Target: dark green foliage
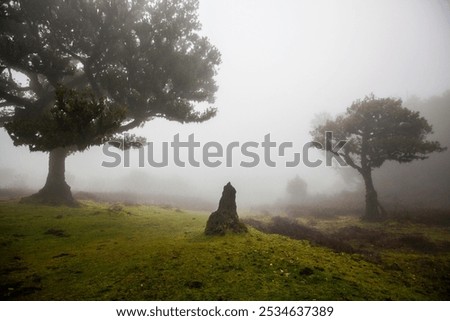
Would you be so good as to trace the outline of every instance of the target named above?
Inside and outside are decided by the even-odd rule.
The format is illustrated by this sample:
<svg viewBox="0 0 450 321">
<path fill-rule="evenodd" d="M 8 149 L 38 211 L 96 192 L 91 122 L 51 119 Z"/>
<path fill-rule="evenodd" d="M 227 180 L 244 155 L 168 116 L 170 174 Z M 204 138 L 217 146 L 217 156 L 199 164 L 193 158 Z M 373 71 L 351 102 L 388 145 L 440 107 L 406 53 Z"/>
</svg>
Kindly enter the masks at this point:
<svg viewBox="0 0 450 321">
<path fill-rule="evenodd" d="M 56 98 L 55 105 L 48 111 L 39 115 L 38 118 L 31 118 L 25 113 L 16 115 L 12 121 L 4 125 L 16 145 L 29 144 L 31 151 L 47 151 L 62 147 L 82 151 L 93 145 L 99 145 L 119 128 L 121 122 L 125 117 L 125 109 L 115 106 L 108 106 L 104 98 L 96 99 L 94 94 L 89 91 L 84 91 L 78 92 L 74 90 L 69 90 L 61 87 L 56 90 Z"/>
</svg>

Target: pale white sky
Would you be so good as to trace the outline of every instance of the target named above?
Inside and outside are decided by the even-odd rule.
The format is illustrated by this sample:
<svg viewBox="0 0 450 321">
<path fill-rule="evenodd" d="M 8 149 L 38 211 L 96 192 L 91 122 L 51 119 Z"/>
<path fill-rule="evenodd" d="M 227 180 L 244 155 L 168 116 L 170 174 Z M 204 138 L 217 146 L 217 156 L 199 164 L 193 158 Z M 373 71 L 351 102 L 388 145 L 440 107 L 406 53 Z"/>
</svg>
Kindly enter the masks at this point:
<svg viewBox="0 0 450 321">
<path fill-rule="evenodd" d="M 260 142 L 268 132 L 276 142 L 292 141 L 299 146 L 309 140 L 310 121 L 317 112 L 326 111 L 334 115 L 343 111 L 352 101 L 372 92 L 378 96 L 392 96 L 406 98 L 412 95 L 424 97 L 439 94 L 450 88 L 450 11 L 447 0 L 336 0 L 200 0 L 200 19 L 203 25 L 203 32 L 221 50 L 223 62 L 216 77 L 219 87 L 215 106 L 220 110 L 217 117 L 206 123 L 182 125 L 161 120 L 152 121 L 136 132 L 157 142 L 170 141 L 177 132 L 185 139 L 192 132 L 199 141 L 218 141 L 226 144 L 232 141 L 244 142 L 250 140 Z M 327 168 L 308 169 L 304 166 L 288 169 L 281 165 L 275 168 L 259 167 L 254 169 L 230 168 L 182 168 L 106 169 L 99 166 L 104 158 L 99 148 L 93 148 L 87 152 L 71 156 L 67 162 L 68 180 L 74 190 L 107 188 L 116 185 L 120 177 L 141 177 L 142 182 L 124 188 L 143 188 L 208 196 L 219 195 L 223 185 L 230 180 L 235 185 L 242 200 L 250 202 L 258 200 L 269 201 L 282 197 L 287 180 L 298 174 L 308 182 L 311 191 L 325 193 L 346 187 L 334 170 Z M 47 156 L 41 153 L 28 153 L 26 148 L 14 148 L 8 136 L 3 131 L 0 135 L 1 157 L 0 168 L 15 169 L 16 181 L 25 180 L 29 186 L 37 188 L 44 183 L 47 169 Z M 149 186 L 153 183 L 146 175 L 158 178 L 157 182 L 168 181 L 164 186 Z M 12 184 L 10 179 L 0 185 Z"/>
</svg>

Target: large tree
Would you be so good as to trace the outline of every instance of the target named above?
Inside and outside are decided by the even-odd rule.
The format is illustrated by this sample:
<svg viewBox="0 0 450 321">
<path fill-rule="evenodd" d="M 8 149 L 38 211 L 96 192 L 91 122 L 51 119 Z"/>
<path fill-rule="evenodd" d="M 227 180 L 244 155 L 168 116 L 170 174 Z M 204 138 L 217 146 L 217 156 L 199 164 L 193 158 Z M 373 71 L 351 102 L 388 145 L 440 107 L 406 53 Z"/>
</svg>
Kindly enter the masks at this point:
<svg viewBox="0 0 450 321">
<path fill-rule="evenodd" d="M 318 126 L 311 133 L 315 142 L 319 142 L 328 152 L 334 153 L 344 159 L 346 164 L 355 169 L 361 174 L 365 184 L 366 194 L 366 206 L 364 219 L 377 220 L 384 216 L 385 211 L 379 202 L 372 178 L 373 169 L 381 167 L 385 161 L 395 161 L 401 163 L 406 163 L 416 160 L 426 159 L 430 153 L 444 151 L 439 142 L 426 140 L 427 136 L 432 133 L 432 127 L 425 118 L 421 117 L 419 112 L 415 112 L 403 107 L 401 99 L 385 98 L 376 98 L 373 94 L 364 99 L 355 101 L 347 110 L 345 114 L 339 116 L 334 120 L 329 120 Z M 348 141 L 340 150 L 333 149 L 339 141 Z M 328 135 L 329 140 L 331 136 L 331 141 L 326 142 L 326 132 L 331 132 L 332 136 Z"/>
<path fill-rule="evenodd" d="M 77 201 L 73 197 L 69 186 L 65 181 L 65 164 L 64 160 L 68 154 L 77 151 L 83 151 L 91 146 L 98 145 L 109 139 L 113 139 L 113 136 L 119 128 L 126 115 L 126 111 L 123 107 L 109 103 L 103 98 L 97 99 L 91 90 L 79 91 L 58 87 L 55 92 L 55 103 L 51 108 L 32 118 L 18 110 L 12 121 L 6 123 L 5 127 L 16 145 L 28 144 L 31 151 L 51 151 L 49 158 L 49 171 L 45 185 L 38 193 L 24 199 L 24 201 L 39 202 L 50 204 L 57 204 L 76 205 Z"/>
<path fill-rule="evenodd" d="M 181 122 L 200 122 L 210 119 L 217 112 L 212 106 L 201 112 L 195 110 L 196 103 L 213 103 L 217 88 L 214 79 L 220 60 L 220 53 L 206 38 L 199 35 L 200 25 L 197 14 L 198 0 L 7 0 L 0 3 L 0 125 L 4 125 L 16 145 L 28 145 L 30 150 L 49 151 L 49 172 L 46 185 L 38 194 L 43 201 L 50 200 L 54 203 L 64 202 L 71 190 L 65 182 L 64 173 L 65 158 L 70 152 L 83 150 L 116 133 L 123 133 L 139 126 L 156 117 Z M 57 126 L 56 116 L 64 107 L 70 106 L 85 116 L 58 119 L 68 125 L 59 132 L 44 130 L 42 126 Z M 83 136 L 84 130 L 93 123 L 97 124 L 94 130 Z M 86 108 L 100 109 L 102 113 L 88 112 Z M 64 97 L 77 103 L 63 103 Z M 69 119 L 76 120 L 76 125 L 71 127 Z M 101 118 L 111 122 L 107 125 Z"/>
</svg>

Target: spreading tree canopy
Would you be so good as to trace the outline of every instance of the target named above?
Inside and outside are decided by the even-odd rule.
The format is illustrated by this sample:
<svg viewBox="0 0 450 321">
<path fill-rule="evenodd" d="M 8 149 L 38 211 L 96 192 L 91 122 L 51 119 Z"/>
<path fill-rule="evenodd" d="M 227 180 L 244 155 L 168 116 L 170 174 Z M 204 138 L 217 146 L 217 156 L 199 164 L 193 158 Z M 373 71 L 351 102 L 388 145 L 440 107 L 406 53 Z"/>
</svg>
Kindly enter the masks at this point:
<svg viewBox="0 0 450 321">
<path fill-rule="evenodd" d="M 30 150 L 46 151 L 50 153 L 49 172 L 46 185 L 36 196 L 45 203 L 73 202 L 69 186 L 64 182 L 64 158 L 71 152 L 84 150 L 90 146 L 99 144 L 111 135 L 125 132 L 142 125 L 153 118 L 158 117 L 183 123 L 206 121 L 215 115 L 216 109 L 210 107 L 200 113 L 194 107 L 203 101 L 212 105 L 217 87 L 214 79 L 220 60 L 220 54 L 207 38 L 199 35 L 200 25 L 197 14 L 198 0 L 7 0 L 0 4 L 0 124 L 5 126 L 15 145 L 28 145 Z"/>
<path fill-rule="evenodd" d="M 387 98 L 376 98 L 373 94 L 364 99 L 355 101 L 347 110 L 345 114 L 316 127 L 311 133 L 315 141 L 320 142 L 322 146 L 326 146 L 328 152 L 336 153 L 345 160 L 346 164 L 358 171 L 364 179 L 366 191 L 366 205 L 365 218 L 371 220 L 380 219 L 385 213 L 379 202 L 372 178 L 372 170 L 380 167 L 387 161 L 395 161 L 401 163 L 406 163 L 416 160 L 422 160 L 427 158 L 431 152 L 440 152 L 445 150 L 438 141 L 427 141 L 427 136 L 432 133 L 432 127 L 425 118 L 421 117 L 419 112 L 415 112 L 403 107 L 401 99 Z M 348 141 L 339 151 L 331 149 L 338 141 Z M 332 144 L 324 144 L 327 131 L 332 133 Z"/>
</svg>

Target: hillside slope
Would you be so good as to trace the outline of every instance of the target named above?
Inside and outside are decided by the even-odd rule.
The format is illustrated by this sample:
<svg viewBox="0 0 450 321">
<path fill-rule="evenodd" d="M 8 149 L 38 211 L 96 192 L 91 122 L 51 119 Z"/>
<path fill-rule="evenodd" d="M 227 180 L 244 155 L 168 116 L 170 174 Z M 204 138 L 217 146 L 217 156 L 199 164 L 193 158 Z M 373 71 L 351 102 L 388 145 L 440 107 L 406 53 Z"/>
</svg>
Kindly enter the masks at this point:
<svg viewBox="0 0 450 321">
<path fill-rule="evenodd" d="M 177 209 L 145 206 L 123 206 L 85 202 L 81 208 L 52 207 L 24 205 L 13 202 L 0 202 L 0 299 L 5 300 L 431 300 L 444 299 L 441 294 L 426 290 L 413 273 L 397 268 L 391 268 L 365 260 L 361 255 L 338 253 L 326 248 L 312 245 L 308 241 L 295 240 L 279 235 L 265 234 L 254 229 L 244 235 L 227 235 L 223 237 L 207 237 L 202 234 L 208 216 L 207 213 L 185 212 Z M 433 258 L 449 264 L 448 254 Z"/>
</svg>

